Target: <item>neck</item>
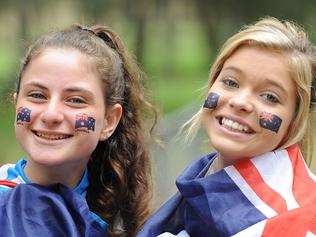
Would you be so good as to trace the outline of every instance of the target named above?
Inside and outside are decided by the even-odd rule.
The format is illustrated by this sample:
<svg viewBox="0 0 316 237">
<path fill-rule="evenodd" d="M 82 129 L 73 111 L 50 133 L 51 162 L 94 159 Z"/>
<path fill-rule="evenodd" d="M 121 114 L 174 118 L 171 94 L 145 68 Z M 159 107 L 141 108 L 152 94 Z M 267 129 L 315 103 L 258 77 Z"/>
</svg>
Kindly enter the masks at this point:
<svg viewBox="0 0 316 237">
<path fill-rule="evenodd" d="M 65 166 L 63 163 L 62 167 L 56 166 L 47 166 L 34 162 L 30 159 L 29 159 L 24 170 L 26 176 L 31 182 L 42 185 L 49 185 L 59 183 L 63 184 L 69 188 L 73 189 L 77 186 L 81 179 L 85 170 L 85 166 L 81 167 L 76 166 L 69 164 L 71 165 Z"/>
<path fill-rule="evenodd" d="M 219 153 L 218 153 L 216 161 L 216 169 L 219 170 L 220 170 L 230 165 L 231 165 L 231 163 L 226 161 L 225 157 L 224 159 L 223 156 Z"/>
</svg>

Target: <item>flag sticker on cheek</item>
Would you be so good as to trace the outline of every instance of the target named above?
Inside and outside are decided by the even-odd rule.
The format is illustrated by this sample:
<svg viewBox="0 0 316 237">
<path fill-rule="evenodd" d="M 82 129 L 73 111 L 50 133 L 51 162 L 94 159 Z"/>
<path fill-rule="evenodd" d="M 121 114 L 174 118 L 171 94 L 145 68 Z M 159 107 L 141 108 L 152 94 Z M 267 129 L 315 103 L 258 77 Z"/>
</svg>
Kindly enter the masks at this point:
<svg viewBox="0 0 316 237">
<path fill-rule="evenodd" d="M 204 103 L 203 108 L 209 109 L 213 109 L 217 107 L 217 105 L 220 95 L 216 93 L 212 92 L 210 92 L 207 98 Z"/>
<path fill-rule="evenodd" d="M 83 131 L 88 133 L 90 130 L 93 131 L 95 130 L 95 118 L 91 117 L 84 113 L 79 113 L 81 114 L 77 114 L 75 118 L 75 129 L 80 130 L 78 131 Z"/>
<path fill-rule="evenodd" d="M 262 112 L 260 115 L 260 117 L 259 122 L 261 127 L 272 131 L 276 133 L 277 133 L 281 125 L 282 121 L 282 119 L 276 115 L 266 112 Z"/>
<path fill-rule="evenodd" d="M 31 109 L 30 109 L 26 107 L 19 107 L 17 110 L 17 114 L 16 121 L 17 125 L 22 125 L 26 122 L 30 122 L 31 120 Z"/>
</svg>

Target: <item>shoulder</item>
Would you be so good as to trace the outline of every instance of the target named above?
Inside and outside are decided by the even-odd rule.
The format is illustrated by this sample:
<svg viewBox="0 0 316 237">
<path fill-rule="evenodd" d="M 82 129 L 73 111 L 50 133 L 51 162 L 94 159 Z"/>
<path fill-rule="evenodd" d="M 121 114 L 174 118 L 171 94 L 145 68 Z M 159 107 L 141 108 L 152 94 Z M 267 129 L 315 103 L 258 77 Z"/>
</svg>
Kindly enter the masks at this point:
<svg viewBox="0 0 316 237">
<path fill-rule="evenodd" d="M 21 166 L 23 162 L 23 160 L 19 160 L 16 164 L 6 164 L 1 166 L 0 169 L 0 193 L 8 190 L 13 188 L 14 187 L 18 184 L 25 183 L 25 182 L 20 173 L 21 173 Z"/>
<path fill-rule="evenodd" d="M 4 192 L 10 189 L 16 185 L 11 181 L 8 180 L 9 176 L 8 174 L 10 169 L 11 169 L 15 167 L 15 164 L 5 164 L 0 167 L 0 193 Z"/>
<path fill-rule="evenodd" d="M 15 166 L 15 164 L 5 164 L 1 166 L 0 169 L 0 178 L 1 180 L 6 179 L 7 179 L 8 175 L 8 171 L 10 168 L 14 168 Z"/>
</svg>

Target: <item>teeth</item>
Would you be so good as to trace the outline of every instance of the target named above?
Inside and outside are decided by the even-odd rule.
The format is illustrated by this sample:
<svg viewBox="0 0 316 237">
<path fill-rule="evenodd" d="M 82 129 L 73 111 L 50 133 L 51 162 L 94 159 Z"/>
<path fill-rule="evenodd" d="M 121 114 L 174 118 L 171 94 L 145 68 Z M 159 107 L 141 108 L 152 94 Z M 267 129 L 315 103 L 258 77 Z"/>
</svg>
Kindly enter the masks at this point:
<svg viewBox="0 0 316 237">
<path fill-rule="evenodd" d="M 223 126 L 233 131 L 236 131 L 248 133 L 251 132 L 251 129 L 248 127 L 231 120 L 226 118 L 222 118 L 222 121 L 221 122 Z"/>
<path fill-rule="evenodd" d="M 49 134 L 40 132 L 36 132 L 36 135 L 42 138 L 49 140 L 57 140 L 64 139 L 70 137 L 69 135 L 55 134 Z"/>
</svg>

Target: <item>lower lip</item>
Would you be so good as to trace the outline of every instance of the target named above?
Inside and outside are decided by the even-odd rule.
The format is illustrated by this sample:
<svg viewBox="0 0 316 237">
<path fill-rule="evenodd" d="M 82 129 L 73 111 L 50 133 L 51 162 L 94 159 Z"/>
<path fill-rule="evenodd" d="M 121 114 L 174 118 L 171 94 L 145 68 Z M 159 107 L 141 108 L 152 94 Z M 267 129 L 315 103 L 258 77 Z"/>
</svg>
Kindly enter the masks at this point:
<svg viewBox="0 0 316 237">
<path fill-rule="evenodd" d="M 216 128 L 222 133 L 227 136 L 238 139 L 248 139 L 253 136 L 254 136 L 255 133 L 248 133 L 236 132 L 229 129 L 221 125 L 219 119 L 216 119 Z"/>
</svg>

